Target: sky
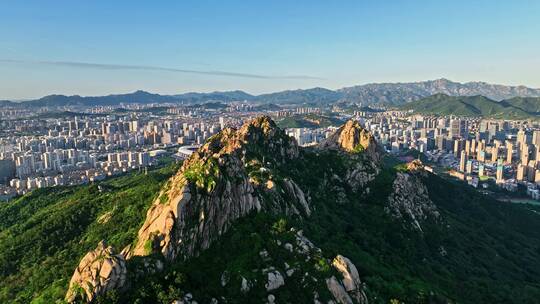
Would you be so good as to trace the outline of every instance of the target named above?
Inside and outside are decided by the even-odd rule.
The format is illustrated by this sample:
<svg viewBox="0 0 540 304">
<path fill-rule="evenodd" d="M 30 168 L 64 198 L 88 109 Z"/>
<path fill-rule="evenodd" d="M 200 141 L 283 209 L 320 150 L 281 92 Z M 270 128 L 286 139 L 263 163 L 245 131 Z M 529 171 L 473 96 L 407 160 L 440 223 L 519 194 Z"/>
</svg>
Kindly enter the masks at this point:
<svg viewBox="0 0 540 304">
<path fill-rule="evenodd" d="M 417 1 L 411 0 L 365 1 L 278 1 L 187 1 L 18 1 L 0 0 L 0 99 L 29 99 L 51 94 L 100 95 L 144 90 L 156 93 L 171 94 L 193 91 L 243 90 L 255 94 L 290 89 L 324 87 L 332 89 L 374 82 L 405 82 L 444 78 L 462 82 L 478 81 L 540 88 L 540 1 L 460 1 Z"/>
</svg>

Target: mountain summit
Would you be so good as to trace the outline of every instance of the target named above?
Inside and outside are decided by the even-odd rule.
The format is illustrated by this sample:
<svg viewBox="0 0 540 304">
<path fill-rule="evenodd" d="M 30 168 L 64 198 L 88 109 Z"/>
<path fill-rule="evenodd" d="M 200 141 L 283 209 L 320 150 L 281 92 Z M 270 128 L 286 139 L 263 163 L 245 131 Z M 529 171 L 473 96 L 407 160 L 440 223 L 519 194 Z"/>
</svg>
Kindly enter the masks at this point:
<svg viewBox="0 0 540 304">
<path fill-rule="evenodd" d="M 303 193 L 294 182 L 288 179 L 275 179 L 273 168 L 282 166 L 298 156 L 298 147 L 294 140 L 290 138 L 267 117 L 260 117 L 245 124 L 238 130 L 226 129 L 212 138 L 186 161 L 177 175 L 170 180 L 148 212 L 146 221 L 139 232 L 138 242 L 134 250 L 135 255 L 148 255 L 154 252 L 160 252 L 170 261 L 177 258 L 186 259 L 209 247 L 219 236 L 227 231 L 234 221 L 253 211 L 281 212 L 285 214 L 307 215 L 311 212 Z M 261 191 L 276 194 L 273 200 L 264 200 L 257 192 Z"/>
</svg>

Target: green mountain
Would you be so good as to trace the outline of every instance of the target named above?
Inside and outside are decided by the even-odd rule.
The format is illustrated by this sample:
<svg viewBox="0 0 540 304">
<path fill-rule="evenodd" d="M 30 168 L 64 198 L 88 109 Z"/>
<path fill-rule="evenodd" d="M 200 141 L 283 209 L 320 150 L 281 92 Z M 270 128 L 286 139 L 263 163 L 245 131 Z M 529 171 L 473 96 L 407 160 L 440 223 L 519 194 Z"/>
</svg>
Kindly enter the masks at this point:
<svg viewBox="0 0 540 304">
<path fill-rule="evenodd" d="M 92 302 L 99 303 L 302 303 L 495 303 L 537 303 L 540 295 L 540 220 L 537 207 L 499 202 L 457 181 L 449 181 L 425 171 L 419 161 L 404 165 L 383 154 L 371 134 L 350 120 L 317 147 L 301 148 L 267 117 L 260 117 L 236 129 L 227 129 L 212 137 L 177 170 L 171 166 L 145 174 L 133 174 L 105 181 L 97 185 L 48 189 L 35 192 L 0 207 L 0 302 L 19 303 Z"/>
<path fill-rule="evenodd" d="M 400 108 L 404 110 L 412 110 L 416 113 L 444 115 L 473 116 L 478 116 L 494 118 L 519 119 L 534 118 L 539 117 L 540 111 L 540 98 L 536 97 L 517 97 L 500 101 L 495 101 L 483 96 L 450 96 L 443 94 L 437 94 L 406 104 Z"/>
<path fill-rule="evenodd" d="M 145 175 L 141 173 L 132 173 L 125 176 L 111 179 L 103 182 L 98 185 L 50 188 L 37 190 L 11 202 L 0 204 L 0 303 L 52 303 L 64 297 L 71 276 L 81 257 L 101 240 L 105 239 L 112 245 L 118 247 L 131 243 L 136 237 L 138 228 L 144 220 L 145 212 L 161 186 L 173 173 L 178 167 L 171 165 L 164 168 L 152 171 Z"/>
<path fill-rule="evenodd" d="M 296 115 L 285 117 L 276 121 L 277 125 L 281 128 L 323 128 L 331 126 L 338 126 L 343 125 L 344 121 L 334 116 L 329 115 L 317 114 L 304 114 L 300 115 Z"/>
</svg>

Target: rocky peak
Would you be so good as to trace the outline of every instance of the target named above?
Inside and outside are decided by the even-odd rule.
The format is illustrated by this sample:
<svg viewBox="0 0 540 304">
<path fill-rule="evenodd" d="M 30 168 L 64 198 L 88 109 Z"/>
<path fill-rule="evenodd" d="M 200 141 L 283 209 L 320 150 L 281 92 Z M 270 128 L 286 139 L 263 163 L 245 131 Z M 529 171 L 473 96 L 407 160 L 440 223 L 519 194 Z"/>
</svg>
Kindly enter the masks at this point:
<svg viewBox="0 0 540 304">
<path fill-rule="evenodd" d="M 277 178 L 272 170 L 298 156 L 298 146 L 294 140 L 286 135 L 269 117 L 263 116 L 251 120 L 238 129 L 227 128 L 210 139 L 186 161 L 178 173 L 169 180 L 148 212 L 146 220 L 139 232 L 138 242 L 134 250 L 135 255 L 143 256 L 160 251 L 167 259 L 172 260 L 179 256 L 187 258 L 206 248 L 230 227 L 235 220 L 252 212 L 266 211 L 306 216 L 311 213 L 306 197 L 300 188 L 291 180 Z M 271 199 L 262 200 L 262 192 Z"/>
<path fill-rule="evenodd" d="M 364 153 L 377 160 L 380 158 L 380 150 L 372 134 L 361 126 L 357 120 L 349 120 L 333 134 L 320 144 L 320 148 L 339 149 L 351 153 Z"/>
<path fill-rule="evenodd" d="M 124 257 L 120 254 L 116 254 L 113 248 L 107 245 L 105 241 L 101 241 L 95 249 L 87 253 L 80 262 L 73 275 L 70 281 L 68 291 L 65 298 L 68 304 L 80 300 L 91 302 L 97 296 L 103 294 L 107 291 L 120 288 L 124 285 L 126 278 L 126 265 Z"/>
<path fill-rule="evenodd" d="M 416 159 L 412 161 L 408 163 L 407 163 L 406 167 L 408 171 L 414 172 L 424 170 L 424 166 L 421 160 L 417 159 Z"/>
<path fill-rule="evenodd" d="M 223 155 L 230 154 L 235 154 L 242 157 L 265 157 L 266 161 L 286 162 L 285 161 L 298 157 L 298 146 L 295 140 L 286 135 L 284 131 L 280 129 L 270 117 L 266 116 L 261 116 L 247 122 L 237 130 L 232 128 L 227 128 L 216 135 L 211 137 L 190 159 L 188 163 L 203 158 L 212 156 L 218 158 Z"/>
</svg>

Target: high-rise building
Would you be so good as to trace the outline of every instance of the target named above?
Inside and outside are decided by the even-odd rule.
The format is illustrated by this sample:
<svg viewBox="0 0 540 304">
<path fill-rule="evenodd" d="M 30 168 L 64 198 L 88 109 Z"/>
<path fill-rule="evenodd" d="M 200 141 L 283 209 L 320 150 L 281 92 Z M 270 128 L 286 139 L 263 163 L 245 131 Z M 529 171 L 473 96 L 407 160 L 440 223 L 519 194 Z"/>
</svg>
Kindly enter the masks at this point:
<svg viewBox="0 0 540 304">
<path fill-rule="evenodd" d="M 470 151 L 471 155 L 476 155 L 477 151 L 477 143 L 476 139 L 471 139 L 471 144 Z"/>
<path fill-rule="evenodd" d="M 536 183 L 540 183 L 540 170 L 536 169 L 535 172 L 535 177 L 534 182 Z"/>
<path fill-rule="evenodd" d="M 506 164 L 510 164 L 512 163 L 513 153 L 513 145 L 510 141 L 507 145 L 507 149 Z"/>
<path fill-rule="evenodd" d="M 540 130 L 534 130 L 532 136 L 532 144 L 536 146 L 536 147 L 540 147 Z"/>
<path fill-rule="evenodd" d="M 530 155 L 529 145 L 525 143 L 522 143 L 521 146 L 521 153 L 520 160 L 522 164 L 528 164 L 529 160 L 529 153 Z"/>
<path fill-rule="evenodd" d="M 520 129 L 517 133 L 517 145 L 521 150 L 522 146 L 526 143 L 526 134 L 524 130 L 522 129 Z"/>
<path fill-rule="evenodd" d="M 454 142 L 454 148 L 453 146 L 454 154 L 455 156 L 459 156 L 462 150 L 463 151 L 465 147 L 465 141 L 462 139 L 455 139 Z"/>
<path fill-rule="evenodd" d="M 465 151 L 463 149 L 460 154 L 460 163 L 459 168 L 460 172 L 465 172 L 466 163 L 467 159 L 467 155 Z"/>
<path fill-rule="evenodd" d="M 466 167 L 466 173 L 470 175 L 471 173 L 472 175 L 473 169 L 473 164 L 472 160 L 467 160 Z"/>
<path fill-rule="evenodd" d="M 499 148 L 498 146 L 494 146 L 493 148 L 492 146 L 492 155 L 491 162 L 493 163 L 497 162 L 497 161 L 499 154 Z"/>
<path fill-rule="evenodd" d="M 484 168 L 484 164 L 482 163 L 480 163 L 478 167 L 478 176 L 481 177 L 485 175 Z"/>
<path fill-rule="evenodd" d="M 496 174 L 496 179 L 497 183 L 503 182 L 504 181 L 503 174 L 504 168 L 502 164 L 498 164 L 500 165 L 497 165 Z"/>
<path fill-rule="evenodd" d="M 471 142 L 470 140 L 466 140 L 465 143 L 465 152 L 468 156 L 471 155 Z"/>
<path fill-rule="evenodd" d="M 529 163 L 527 167 L 527 177 L 528 181 L 534 181 L 535 177 L 535 162 L 533 161 L 529 161 Z"/>
<path fill-rule="evenodd" d="M 479 150 L 477 154 L 477 160 L 480 162 L 485 162 L 486 158 L 486 152 L 483 150 Z"/>
<path fill-rule="evenodd" d="M 519 164 L 517 168 L 516 180 L 520 181 L 524 181 L 525 177 L 526 170 L 526 166 L 522 164 Z"/>
<path fill-rule="evenodd" d="M 0 160 L 0 183 L 8 183 L 9 181 L 15 177 L 16 170 L 15 163 L 10 159 L 3 159 L 5 160 Z"/>
<path fill-rule="evenodd" d="M 466 138 L 467 132 L 467 123 L 465 120 L 457 119 L 452 119 L 450 122 L 450 137 L 453 138 Z"/>
<path fill-rule="evenodd" d="M 150 158 L 148 152 L 139 152 L 138 155 L 138 164 L 142 166 L 147 166 L 149 164 L 150 160 Z"/>
</svg>

